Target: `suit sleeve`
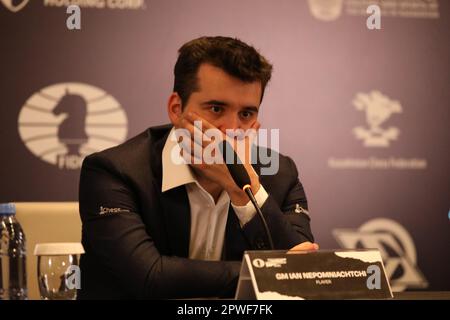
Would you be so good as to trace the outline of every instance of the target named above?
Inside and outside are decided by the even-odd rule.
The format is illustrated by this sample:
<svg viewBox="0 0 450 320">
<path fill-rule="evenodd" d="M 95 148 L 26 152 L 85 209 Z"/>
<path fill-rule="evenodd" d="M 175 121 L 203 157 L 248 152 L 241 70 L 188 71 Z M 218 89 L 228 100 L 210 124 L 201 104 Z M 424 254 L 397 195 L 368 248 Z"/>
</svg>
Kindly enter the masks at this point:
<svg viewBox="0 0 450 320">
<path fill-rule="evenodd" d="M 287 158 L 287 177 L 292 177 L 286 180 L 288 187 L 286 194 L 282 203 L 276 201 L 269 191 L 269 196 L 261 209 L 264 216 L 273 239 L 275 248 L 280 250 L 289 249 L 300 243 L 307 241 L 313 242 L 314 238 L 311 231 L 309 215 L 299 208 L 307 209 L 307 202 L 305 193 L 302 185 L 298 178 L 298 172 L 295 163 L 289 158 Z M 269 243 L 262 223 L 259 216 L 256 215 L 242 228 L 251 246 L 255 249 L 269 249 Z"/>
<path fill-rule="evenodd" d="M 112 275 L 126 292 L 137 298 L 181 298 L 217 296 L 229 296 L 233 294 L 236 287 L 240 264 L 239 262 L 217 262 L 194 260 L 172 256 L 164 256 L 160 254 L 151 236 L 147 232 L 144 224 L 139 213 L 139 209 L 133 192 L 108 159 L 96 155 L 86 157 L 82 167 L 80 181 L 79 197 L 80 213 L 82 221 L 83 241 L 88 258 L 99 264 L 99 268 Z"/>
</svg>

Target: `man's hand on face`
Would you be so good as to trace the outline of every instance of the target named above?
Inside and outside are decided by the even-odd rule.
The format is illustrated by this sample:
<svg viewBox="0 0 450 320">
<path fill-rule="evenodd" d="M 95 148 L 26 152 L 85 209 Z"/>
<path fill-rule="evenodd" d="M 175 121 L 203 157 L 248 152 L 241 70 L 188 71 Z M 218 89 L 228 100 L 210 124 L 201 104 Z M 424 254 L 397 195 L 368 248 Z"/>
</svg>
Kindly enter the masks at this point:
<svg viewBox="0 0 450 320">
<path fill-rule="evenodd" d="M 190 164 L 196 174 L 218 185 L 227 192 L 232 203 L 237 206 L 242 206 L 247 204 L 249 200 L 245 192 L 236 185 L 229 172 L 224 162 L 220 163 L 216 161 L 208 161 L 203 156 L 210 154 L 210 150 L 218 150 L 209 144 L 213 144 L 217 147 L 219 142 L 226 139 L 237 151 L 237 143 L 236 139 L 232 139 L 210 123 L 195 113 L 189 112 L 180 117 L 179 121 L 174 125 L 178 129 L 185 129 L 189 131 L 190 140 L 186 141 L 185 136 L 180 143 L 183 158 Z M 245 136 L 244 140 L 238 143 L 244 143 L 240 146 L 245 146 L 244 152 L 239 152 L 238 155 L 247 171 L 251 180 L 251 188 L 256 195 L 260 187 L 259 178 L 251 165 L 251 141 L 249 136 Z M 256 120 L 250 128 L 256 131 L 260 128 L 260 124 Z M 212 130 L 216 133 L 212 139 L 209 134 Z M 220 153 L 215 159 L 219 158 L 223 159 Z M 201 131 L 198 125 L 201 120 Z M 222 140 L 216 142 L 217 138 Z M 211 155 L 215 156 L 214 151 Z M 242 151 L 243 147 L 238 150 Z"/>
</svg>

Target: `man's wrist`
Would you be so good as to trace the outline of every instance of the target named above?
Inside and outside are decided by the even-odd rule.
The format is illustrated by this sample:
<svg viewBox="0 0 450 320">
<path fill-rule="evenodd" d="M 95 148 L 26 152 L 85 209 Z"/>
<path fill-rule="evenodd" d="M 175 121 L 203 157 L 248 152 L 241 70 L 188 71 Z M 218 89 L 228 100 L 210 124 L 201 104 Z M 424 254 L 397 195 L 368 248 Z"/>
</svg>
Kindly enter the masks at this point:
<svg viewBox="0 0 450 320">
<path fill-rule="evenodd" d="M 233 204 L 231 204 L 239 220 L 240 224 L 241 228 L 242 227 L 246 224 L 254 217 L 256 213 L 256 209 L 250 201 L 245 205 L 243 206 L 237 206 L 232 203 Z M 255 198 L 256 202 L 260 208 L 262 208 L 268 198 L 268 195 L 263 186 L 261 185 L 258 192 L 255 193 Z"/>
<path fill-rule="evenodd" d="M 243 190 L 236 186 L 236 188 L 234 188 L 227 190 L 227 192 L 230 198 L 231 203 L 236 206 L 243 206 L 247 204 L 249 200 L 248 196 L 247 195 Z"/>
<path fill-rule="evenodd" d="M 244 206 L 249 202 L 249 198 L 245 191 L 244 191 L 235 185 L 234 186 L 227 189 L 226 190 L 230 198 L 232 204 L 236 206 Z M 253 182 L 251 187 L 253 194 L 256 194 L 259 190 L 261 185 L 260 184 L 258 180 L 257 182 Z"/>
</svg>

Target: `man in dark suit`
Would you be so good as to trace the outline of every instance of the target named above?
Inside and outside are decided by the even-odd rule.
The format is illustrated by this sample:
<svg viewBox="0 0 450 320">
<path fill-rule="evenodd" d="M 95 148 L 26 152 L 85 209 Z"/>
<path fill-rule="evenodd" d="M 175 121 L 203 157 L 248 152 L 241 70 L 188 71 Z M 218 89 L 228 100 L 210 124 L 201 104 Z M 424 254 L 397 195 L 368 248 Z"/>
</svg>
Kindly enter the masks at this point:
<svg viewBox="0 0 450 320">
<path fill-rule="evenodd" d="M 207 130 L 216 130 L 224 135 L 230 129 L 259 129 L 257 116 L 265 87 L 271 76 L 272 66 L 252 47 L 238 40 L 224 37 L 203 37 L 190 41 L 181 47 L 175 69 L 175 86 L 168 102 L 168 114 L 172 124 L 149 129 L 121 145 L 89 156 L 84 160 L 81 173 L 79 199 L 82 224 L 82 241 L 86 252 L 81 259 L 82 288 L 78 293 L 79 299 L 128 298 L 176 298 L 232 296 L 236 288 L 242 256 L 245 250 L 269 249 L 268 239 L 260 219 L 245 193 L 236 185 L 224 163 L 195 162 L 199 155 L 195 150 L 205 151 L 213 140 L 180 140 L 177 132 L 182 131 L 194 137 L 196 132 L 203 136 Z M 271 157 L 277 156 L 278 170 L 272 175 L 261 174 L 264 166 L 257 162 L 252 165 L 250 158 L 244 155 L 244 166 L 251 180 L 251 188 L 266 220 L 276 249 L 317 250 L 310 228 L 306 197 L 294 162 L 288 157 L 272 152 Z"/>
</svg>

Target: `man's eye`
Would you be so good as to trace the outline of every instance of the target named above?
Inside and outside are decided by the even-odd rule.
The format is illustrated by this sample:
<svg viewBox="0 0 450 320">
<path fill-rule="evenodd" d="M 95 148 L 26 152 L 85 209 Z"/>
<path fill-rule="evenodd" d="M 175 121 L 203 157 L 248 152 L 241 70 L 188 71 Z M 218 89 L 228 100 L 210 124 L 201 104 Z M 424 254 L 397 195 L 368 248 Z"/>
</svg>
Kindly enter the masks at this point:
<svg viewBox="0 0 450 320">
<path fill-rule="evenodd" d="M 243 111 L 242 113 L 241 111 L 241 115 L 244 119 L 251 118 L 253 116 L 253 112 L 247 111 Z"/>
<path fill-rule="evenodd" d="M 210 107 L 210 108 L 213 113 L 217 113 L 217 114 L 221 112 L 223 108 L 220 106 L 216 106 L 214 105 Z"/>
</svg>

